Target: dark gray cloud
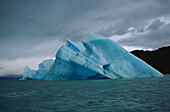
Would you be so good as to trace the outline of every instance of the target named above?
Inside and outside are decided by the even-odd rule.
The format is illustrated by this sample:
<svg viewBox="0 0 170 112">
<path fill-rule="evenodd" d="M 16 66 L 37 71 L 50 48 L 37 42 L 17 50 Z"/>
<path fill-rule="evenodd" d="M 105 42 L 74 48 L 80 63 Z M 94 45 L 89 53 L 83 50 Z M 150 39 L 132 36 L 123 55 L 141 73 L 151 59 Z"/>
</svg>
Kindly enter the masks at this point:
<svg viewBox="0 0 170 112">
<path fill-rule="evenodd" d="M 3 65 L 1 63 L 0 66 L 0 71 L 4 69 Z"/>
<path fill-rule="evenodd" d="M 168 0 L 120 0 L 122 1 L 114 0 L 106 0 L 108 1 L 100 0 L 0 0 L 0 53 L 1 51 L 0 59 L 0 63 L 4 63 L 10 60 L 15 61 L 27 58 L 31 58 L 32 61 L 35 56 L 36 60 L 39 57 L 53 57 L 60 45 L 68 39 L 75 41 L 79 41 L 85 36 L 90 33 L 96 33 L 107 37 L 117 41 L 120 44 L 124 46 L 134 47 L 138 47 L 146 49 L 149 48 L 154 49 L 159 47 L 164 46 L 169 44 L 170 36 L 169 30 L 170 16 L 170 1 Z M 130 37 L 126 37 L 128 33 L 132 35 Z M 22 60 L 22 64 L 24 61 Z"/>
<path fill-rule="evenodd" d="M 118 43 L 124 45 L 129 46 L 133 46 L 140 47 L 146 49 L 156 49 L 163 46 L 167 46 L 170 45 L 170 24 L 160 26 L 158 27 L 162 27 L 160 29 L 158 28 L 157 23 L 153 22 L 153 24 L 148 27 L 148 30 L 150 30 L 145 32 L 147 33 L 145 33 L 128 38 L 119 40 Z"/>
<path fill-rule="evenodd" d="M 148 28 L 148 30 L 157 30 L 165 23 L 160 21 L 161 20 L 155 20 Z"/>
<path fill-rule="evenodd" d="M 0 70 L 4 69 L 4 68 L 0 66 Z"/>
<path fill-rule="evenodd" d="M 57 40 L 65 42 L 68 38 L 72 40 L 78 40 L 86 34 L 82 32 L 84 28 L 82 27 L 75 28 L 74 24 L 70 24 L 78 18 L 84 15 L 89 11 L 95 9 L 100 3 L 95 0 L 87 2 L 76 0 L 72 1 L 54 0 L 35 0 L 37 1 L 31 0 L 32 1 L 24 0 L 1 0 L 0 13 L 0 49 L 2 53 L 0 59 L 14 59 L 22 57 L 26 57 L 35 55 L 39 56 L 40 55 L 45 55 L 52 54 L 47 50 L 48 46 L 52 46 L 49 48 L 57 48 L 59 43 L 53 44 L 54 45 L 43 46 L 43 44 L 51 40 Z M 42 45 L 42 49 L 40 50 L 33 49 L 37 44 Z M 79 21 L 75 24 L 77 25 L 81 22 Z M 44 47 L 45 49 L 43 53 Z M 54 51 L 53 54 L 54 56 Z"/>
</svg>

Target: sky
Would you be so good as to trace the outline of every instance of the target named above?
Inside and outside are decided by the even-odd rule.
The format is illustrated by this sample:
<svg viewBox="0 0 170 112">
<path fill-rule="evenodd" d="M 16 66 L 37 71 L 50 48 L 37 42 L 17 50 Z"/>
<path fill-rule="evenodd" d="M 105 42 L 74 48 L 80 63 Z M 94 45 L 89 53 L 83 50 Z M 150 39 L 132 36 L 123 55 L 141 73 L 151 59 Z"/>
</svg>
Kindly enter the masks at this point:
<svg viewBox="0 0 170 112">
<path fill-rule="evenodd" d="M 66 42 L 67 38 L 73 41 L 79 41 L 85 36 L 91 33 L 93 33 L 101 35 L 111 39 L 129 51 L 137 49 L 150 50 L 154 50 L 164 46 L 170 46 L 170 0 L 0 0 L 0 75 L 17 74 L 22 74 L 24 69 L 27 65 L 33 69 L 37 69 L 37 65 L 45 59 L 51 58 L 55 59 L 55 55 L 59 47 Z"/>
</svg>

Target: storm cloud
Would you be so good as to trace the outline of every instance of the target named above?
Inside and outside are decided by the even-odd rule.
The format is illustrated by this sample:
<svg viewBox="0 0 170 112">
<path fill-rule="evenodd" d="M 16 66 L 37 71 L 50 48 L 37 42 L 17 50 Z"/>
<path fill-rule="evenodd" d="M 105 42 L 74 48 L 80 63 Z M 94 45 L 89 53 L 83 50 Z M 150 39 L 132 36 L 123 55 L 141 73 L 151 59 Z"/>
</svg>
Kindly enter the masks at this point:
<svg viewBox="0 0 170 112">
<path fill-rule="evenodd" d="M 170 45 L 170 1 L 168 0 L 123 0 L 120 1 L 114 0 L 48 0 L 0 0 L 0 62 L 2 69 L 0 69 L 0 74 L 7 74 L 12 73 L 17 74 L 21 74 L 25 66 L 28 65 L 33 68 L 44 59 L 50 58 L 54 58 L 55 54 L 60 46 L 68 39 L 75 41 L 79 41 L 85 36 L 90 33 L 94 33 L 102 35 L 107 37 L 115 41 L 121 45 L 126 49 L 130 51 L 136 49 L 156 49 L 160 47 Z M 19 65 L 14 67 L 15 63 Z"/>
</svg>

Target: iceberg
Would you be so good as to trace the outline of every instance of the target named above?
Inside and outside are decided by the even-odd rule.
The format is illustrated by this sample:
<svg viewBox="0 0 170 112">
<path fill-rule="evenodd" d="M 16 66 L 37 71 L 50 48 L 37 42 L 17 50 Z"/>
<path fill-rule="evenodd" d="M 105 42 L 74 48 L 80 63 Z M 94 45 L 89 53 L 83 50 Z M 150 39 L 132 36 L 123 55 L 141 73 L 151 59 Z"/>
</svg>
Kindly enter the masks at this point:
<svg viewBox="0 0 170 112">
<path fill-rule="evenodd" d="M 38 70 L 33 70 L 27 66 L 25 67 L 23 75 L 22 80 L 30 79 L 35 80 L 45 80 L 45 78 L 48 74 L 48 72 L 54 62 L 54 60 L 52 59 L 47 59 L 49 60 L 44 60 L 43 62 L 38 65 L 39 70 L 38 68 Z"/>
<path fill-rule="evenodd" d="M 134 78 L 155 77 L 163 77 L 163 74 L 158 71 L 152 67 L 123 48 L 113 41 L 109 39 L 99 35 L 93 34 L 89 34 L 89 35 L 83 38 L 81 42 L 72 42 L 71 40 L 67 40 L 67 43 L 59 48 L 58 52 L 57 52 L 55 57 L 56 57 L 55 61 L 51 66 L 45 67 L 46 63 L 44 61 L 44 65 L 42 63 L 38 66 L 40 71 L 36 71 L 36 75 L 33 71 L 26 69 L 24 71 L 24 73 L 29 70 L 29 74 L 34 74 L 30 77 L 28 78 L 39 80 L 39 79 L 43 80 L 75 80 L 96 79 L 108 79 L 129 78 Z M 46 70 L 46 73 L 43 71 L 40 70 Z M 29 75 L 24 75 L 27 76 L 31 76 Z"/>
<path fill-rule="evenodd" d="M 31 76 L 35 74 L 36 72 L 37 71 L 33 70 L 27 66 L 24 68 L 24 70 L 22 80 L 31 79 Z"/>
</svg>

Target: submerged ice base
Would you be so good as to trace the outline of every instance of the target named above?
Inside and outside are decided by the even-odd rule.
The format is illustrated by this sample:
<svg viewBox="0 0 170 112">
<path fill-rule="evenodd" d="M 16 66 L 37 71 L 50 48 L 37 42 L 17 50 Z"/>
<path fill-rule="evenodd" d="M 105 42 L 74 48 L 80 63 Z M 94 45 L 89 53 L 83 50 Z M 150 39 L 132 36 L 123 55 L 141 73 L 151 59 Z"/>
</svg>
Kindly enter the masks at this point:
<svg viewBox="0 0 170 112">
<path fill-rule="evenodd" d="M 80 42 L 76 43 L 69 40 L 68 39 L 66 44 L 59 48 L 58 52 L 57 52 L 55 61 L 49 70 L 45 70 L 49 73 L 44 76 L 43 73 L 45 72 L 34 73 L 34 78 L 35 76 L 37 81 L 41 75 L 44 77 L 39 79 L 42 80 L 73 80 L 94 79 L 105 79 L 110 78 L 108 79 L 129 78 L 134 78 L 155 77 L 163 77 L 163 74 L 158 71 L 143 61 L 127 51 L 111 40 L 102 36 L 91 34 L 83 38 L 82 42 Z M 32 78 L 30 79 L 35 79 L 31 76 Z M 36 75 L 38 74 L 39 76 Z"/>
</svg>

